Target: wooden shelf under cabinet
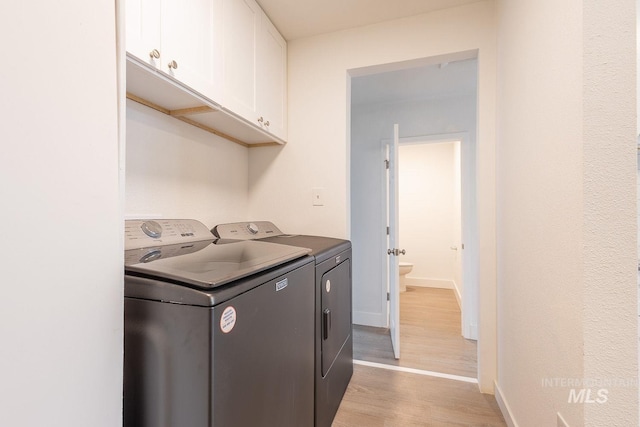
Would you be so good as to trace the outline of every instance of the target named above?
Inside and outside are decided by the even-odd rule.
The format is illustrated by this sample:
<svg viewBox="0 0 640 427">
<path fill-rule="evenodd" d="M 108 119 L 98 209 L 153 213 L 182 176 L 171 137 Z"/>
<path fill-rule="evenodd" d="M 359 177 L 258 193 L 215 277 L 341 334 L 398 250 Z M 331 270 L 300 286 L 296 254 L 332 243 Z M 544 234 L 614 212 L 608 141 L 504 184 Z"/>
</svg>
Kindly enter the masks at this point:
<svg viewBox="0 0 640 427">
<path fill-rule="evenodd" d="M 167 75 L 148 65 L 133 56 L 127 54 L 126 82 L 127 98 L 233 142 L 248 147 L 255 147 L 283 145 L 284 141 L 260 129 L 255 125 L 227 110 L 218 104 Z"/>
</svg>

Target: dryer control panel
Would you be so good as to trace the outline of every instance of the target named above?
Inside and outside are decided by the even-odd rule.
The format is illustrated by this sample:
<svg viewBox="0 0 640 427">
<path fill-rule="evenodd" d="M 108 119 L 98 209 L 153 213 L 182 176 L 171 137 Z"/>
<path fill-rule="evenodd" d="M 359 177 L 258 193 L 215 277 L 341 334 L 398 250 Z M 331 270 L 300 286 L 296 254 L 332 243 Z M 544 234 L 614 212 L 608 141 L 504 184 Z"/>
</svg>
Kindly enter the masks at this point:
<svg viewBox="0 0 640 427">
<path fill-rule="evenodd" d="M 125 250 L 129 250 L 156 246 L 167 245 L 208 240 L 213 241 L 214 237 L 205 225 L 196 220 L 188 219 L 158 219 L 156 220 L 129 220 L 125 221 Z"/>
<path fill-rule="evenodd" d="M 251 240 L 264 238 L 268 237 L 279 236 L 283 234 L 272 222 L 266 221 L 255 221 L 253 222 L 242 222 L 222 224 L 216 225 L 212 231 L 215 236 L 219 238 L 226 239 Z"/>
</svg>

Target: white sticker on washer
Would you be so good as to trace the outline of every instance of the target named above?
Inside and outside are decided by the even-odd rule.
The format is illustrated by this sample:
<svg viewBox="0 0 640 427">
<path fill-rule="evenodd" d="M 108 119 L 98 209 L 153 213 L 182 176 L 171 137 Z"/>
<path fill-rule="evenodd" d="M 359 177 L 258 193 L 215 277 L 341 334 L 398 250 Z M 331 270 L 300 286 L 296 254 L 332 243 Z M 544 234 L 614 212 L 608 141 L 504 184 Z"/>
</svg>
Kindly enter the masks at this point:
<svg viewBox="0 0 640 427">
<path fill-rule="evenodd" d="M 325 286 L 327 294 L 328 293 L 330 292 L 331 288 L 331 284 L 330 280 L 327 280 Z"/>
<path fill-rule="evenodd" d="M 230 306 L 223 311 L 220 320 L 220 327 L 223 333 L 228 333 L 234 328 L 236 321 L 237 316 L 236 315 L 236 311 L 234 307 Z"/>
</svg>

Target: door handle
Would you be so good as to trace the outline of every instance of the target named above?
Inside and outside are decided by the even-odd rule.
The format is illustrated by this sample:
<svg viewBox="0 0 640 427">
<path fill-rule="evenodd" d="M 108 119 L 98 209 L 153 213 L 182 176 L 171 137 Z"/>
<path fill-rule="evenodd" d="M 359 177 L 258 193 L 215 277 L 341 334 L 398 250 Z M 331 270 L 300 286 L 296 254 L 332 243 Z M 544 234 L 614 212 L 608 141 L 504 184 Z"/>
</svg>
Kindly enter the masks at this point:
<svg viewBox="0 0 640 427">
<path fill-rule="evenodd" d="M 387 254 L 390 255 L 398 256 L 401 255 L 406 255 L 406 250 L 404 249 L 401 250 L 397 249 L 393 248 L 395 249 L 388 249 Z"/>
</svg>

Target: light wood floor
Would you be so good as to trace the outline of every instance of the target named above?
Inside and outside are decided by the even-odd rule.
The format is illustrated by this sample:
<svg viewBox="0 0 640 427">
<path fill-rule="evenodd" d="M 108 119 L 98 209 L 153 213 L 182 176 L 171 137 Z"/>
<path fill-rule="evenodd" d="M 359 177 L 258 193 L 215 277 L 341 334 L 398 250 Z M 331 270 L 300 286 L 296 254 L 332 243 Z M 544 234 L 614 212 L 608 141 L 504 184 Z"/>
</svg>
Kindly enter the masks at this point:
<svg viewBox="0 0 640 427">
<path fill-rule="evenodd" d="M 334 421 L 333 427 L 406 427 L 429 426 L 506 426 L 493 396 L 481 394 L 476 384 L 366 366 L 354 365 L 354 374 Z M 476 341 L 465 340 L 460 334 L 460 312 L 452 290 L 429 288 L 408 287 L 407 292 L 401 294 L 401 358 L 398 362 L 393 356 L 388 330 L 354 325 L 354 359 L 476 378 Z"/>
<path fill-rule="evenodd" d="M 394 358 L 388 329 L 354 325 L 354 359 L 414 368 L 475 378 L 477 377 L 477 341 L 467 340 L 461 336 L 460 310 L 452 289 L 414 287 L 408 286 L 407 291 L 400 294 L 400 344 L 401 356 L 399 361 Z"/>
<path fill-rule="evenodd" d="M 473 426 L 506 426 L 496 402 L 493 396 L 479 393 L 477 384 L 463 382 L 358 365 L 354 365 L 354 374 L 331 427 L 376 427 Z"/>
</svg>

